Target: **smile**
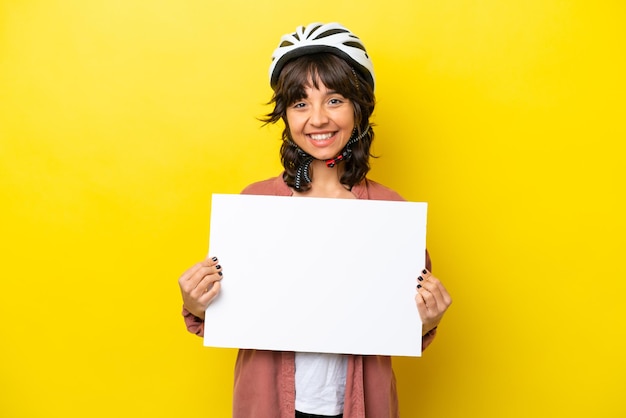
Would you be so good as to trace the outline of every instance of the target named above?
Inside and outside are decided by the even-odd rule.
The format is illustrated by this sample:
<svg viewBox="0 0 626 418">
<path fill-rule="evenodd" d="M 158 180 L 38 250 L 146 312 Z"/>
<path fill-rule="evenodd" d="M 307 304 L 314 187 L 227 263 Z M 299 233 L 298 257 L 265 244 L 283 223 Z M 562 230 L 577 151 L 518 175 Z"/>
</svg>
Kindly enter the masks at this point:
<svg viewBox="0 0 626 418">
<path fill-rule="evenodd" d="M 321 141 L 326 140 L 330 138 L 335 134 L 333 133 L 324 133 L 322 134 L 308 134 L 308 137 L 315 141 Z"/>
</svg>

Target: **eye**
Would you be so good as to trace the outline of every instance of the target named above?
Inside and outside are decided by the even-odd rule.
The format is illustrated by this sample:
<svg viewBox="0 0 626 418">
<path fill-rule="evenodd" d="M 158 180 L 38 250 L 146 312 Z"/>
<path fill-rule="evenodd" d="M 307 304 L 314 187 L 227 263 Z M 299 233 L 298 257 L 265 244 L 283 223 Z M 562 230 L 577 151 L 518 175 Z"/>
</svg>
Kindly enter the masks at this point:
<svg viewBox="0 0 626 418">
<path fill-rule="evenodd" d="M 328 103 L 331 105 L 339 105 L 345 102 L 347 100 L 342 97 L 334 97 L 330 99 Z"/>
<path fill-rule="evenodd" d="M 291 107 L 295 109 L 299 109 L 305 107 L 305 103 L 303 102 L 297 102 L 293 104 L 292 105 Z"/>
</svg>

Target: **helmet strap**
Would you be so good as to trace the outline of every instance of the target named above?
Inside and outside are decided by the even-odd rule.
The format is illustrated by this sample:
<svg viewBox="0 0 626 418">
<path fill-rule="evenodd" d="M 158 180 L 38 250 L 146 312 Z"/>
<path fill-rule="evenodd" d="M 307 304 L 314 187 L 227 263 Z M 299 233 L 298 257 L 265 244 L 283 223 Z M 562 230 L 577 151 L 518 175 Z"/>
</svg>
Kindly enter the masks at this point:
<svg viewBox="0 0 626 418">
<path fill-rule="evenodd" d="M 352 155 L 352 150 L 350 146 L 362 139 L 369 131 L 369 125 L 364 132 L 357 136 L 355 136 L 356 132 L 356 127 L 353 132 L 350 140 L 348 141 L 341 154 L 334 158 L 325 160 L 327 167 L 331 168 L 335 166 L 339 162 L 350 159 Z"/>
<path fill-rule="evenodd" d="M 310 175 L 310 165 L 315 158 L 301 149 L 296 143 L 289 139 L 288 143 L 296 149 L 299 155 L 303 159 L 296 171 L 294 186 L 296 190 L 300 190 L 302 185 L 302 181 L 308 184 L 312 182 Z M 332 168 L 339 162 L 349 160 L 352 156 L 352 151 L 351 146 L 363 138 L 369 131 L 370 127 L 368 126 L 362 133 L 357 136 L 355 127 L 349 140 L 341 153 L 335 158 L 323 160 L 326 164 L 327 167 Z"/>
</svg>

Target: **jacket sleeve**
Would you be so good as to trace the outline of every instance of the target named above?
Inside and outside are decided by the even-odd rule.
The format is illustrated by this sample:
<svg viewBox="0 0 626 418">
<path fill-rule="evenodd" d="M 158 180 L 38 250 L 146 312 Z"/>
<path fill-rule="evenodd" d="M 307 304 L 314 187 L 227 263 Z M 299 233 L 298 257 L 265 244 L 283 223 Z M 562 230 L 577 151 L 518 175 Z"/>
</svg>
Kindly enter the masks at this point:
<svg viewBox="0 0 626 418">
<path fill-rule="evenodd" d="M 183 307 L 182 313 L 188 331 L 203 338 L 204 334 L 204 320 L 194 315 L 185 308 Z"/>
<path fill-rule="evenodd" d="M 431 344 L 434 339 L 436 335 L 437 329 L 437 327 L 435 327 L 422 337 L 422 351 L 423 351 Z"/>
</svg>

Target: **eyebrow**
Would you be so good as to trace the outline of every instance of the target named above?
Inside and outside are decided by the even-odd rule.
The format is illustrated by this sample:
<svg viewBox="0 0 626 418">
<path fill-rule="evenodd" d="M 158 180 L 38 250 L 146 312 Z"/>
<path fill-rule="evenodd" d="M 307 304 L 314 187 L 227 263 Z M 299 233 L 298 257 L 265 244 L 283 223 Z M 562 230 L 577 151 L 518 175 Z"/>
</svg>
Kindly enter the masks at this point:
<svg viewBox="0 0 626 418">
<path fill-rule="evenodd" d="M 345 98 L 347 98 L 347 96 L 340 92 L 335 90 L 328 90 L 326 94 L 326 95 L 330 96 L 331 95 L 339 95 Z"/>
</svg>

